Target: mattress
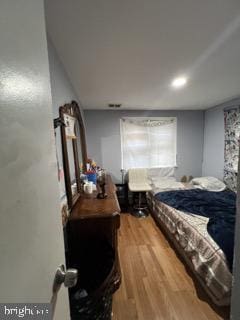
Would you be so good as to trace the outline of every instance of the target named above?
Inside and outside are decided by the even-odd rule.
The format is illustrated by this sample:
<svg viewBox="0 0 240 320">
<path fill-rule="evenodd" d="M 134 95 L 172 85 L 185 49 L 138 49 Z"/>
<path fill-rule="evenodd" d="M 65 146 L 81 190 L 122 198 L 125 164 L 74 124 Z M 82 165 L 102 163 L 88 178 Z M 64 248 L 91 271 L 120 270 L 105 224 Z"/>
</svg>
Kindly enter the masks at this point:
<svg viewBox="0 0 240 320">
<path fill-rule="evenodd" d="M 163 203 L 153 197 L 157 190 L 153 190 L 147 193 L 148 204 L 154 218 L 165 230 L 172 241 L 180 253 L 196 276 L 202 286 L 215 304 L 222 306 L 230 304 L 231 296 L 232 278 L 232 274 L 229 270 L 225 255 L 218 245 L 207 232 L 208 218 L 192 214 L 186 214 Z"/>
</svg>

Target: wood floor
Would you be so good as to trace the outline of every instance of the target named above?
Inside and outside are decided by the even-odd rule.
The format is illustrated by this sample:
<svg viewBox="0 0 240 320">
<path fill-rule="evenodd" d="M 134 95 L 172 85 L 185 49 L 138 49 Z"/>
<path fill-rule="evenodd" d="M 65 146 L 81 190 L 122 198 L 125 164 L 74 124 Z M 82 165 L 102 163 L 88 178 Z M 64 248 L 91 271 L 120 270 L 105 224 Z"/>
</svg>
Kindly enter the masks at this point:
<svg viewBox="0 0 240 320">
<path fill-rule="evenodd" d="M 229 308 L 215 308 L 197 283 L 193 281 L 190 271 L 189 272 L 176 254 L 171 245 L 156 225 L 151 217 L 140 219 L 127 214 L 121 214 L 121 226 L 119 234 L 119 251 L 122 274 L 122 283 L 120 289 L 114 294 L 113 305 L 113 320 L 132 320 L 136 319 L 143 320 L 209 320 L 229 319 Z"/>
</svg>

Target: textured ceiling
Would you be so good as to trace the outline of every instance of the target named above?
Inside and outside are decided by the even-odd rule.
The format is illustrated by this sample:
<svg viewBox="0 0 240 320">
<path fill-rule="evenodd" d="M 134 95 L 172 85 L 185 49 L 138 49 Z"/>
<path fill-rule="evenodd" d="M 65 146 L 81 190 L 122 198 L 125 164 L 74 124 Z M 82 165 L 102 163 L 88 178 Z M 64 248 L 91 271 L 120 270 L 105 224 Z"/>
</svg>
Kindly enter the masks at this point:
<svg viewBox="0 0 240 320">
<path fill-rule="evenodd" d="M 204 109 L 229 99 L 240 96 L 240 0 L 204 0 L 200 1 L 186 0 L 73 0 L 47 0 L 46 7 L 47 29 L 82 104 L 85 109 L 102 109 L 107 108 L 108 103 L 121 103 L 123 109 Z M 173 78 L 184 73 L 189 79 L 188 85 L 180 90 L 174 90 L 169 86 Z"/>
</svg>

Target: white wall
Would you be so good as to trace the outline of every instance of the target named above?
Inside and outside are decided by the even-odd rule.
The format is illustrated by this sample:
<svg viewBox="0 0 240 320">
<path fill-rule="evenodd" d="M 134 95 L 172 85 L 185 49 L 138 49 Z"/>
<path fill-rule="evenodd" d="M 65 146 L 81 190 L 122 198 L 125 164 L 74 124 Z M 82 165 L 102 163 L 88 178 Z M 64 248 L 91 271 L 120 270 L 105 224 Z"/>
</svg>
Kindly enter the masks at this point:
<svg viewBox="0 0 240 320">
<path fill-rule="evenodd" d="M 49 302 L 52 295 L 52 285 L 56 269 L 60 263 L 64 263 L 64 251 L 57 179 L 57 171 L 52 120 L 52 112 L 49 69 L 43 0 L 1 0 L 0 17 L 0 39 L 1 47 L 0 70 L 0 194 L 0 250 L 1 254 L 0 289 L 0 302 L 35 302 Z M 61 317 L 58 313 L 58 319 L 65 319 L 69 313 L 68 306 L 67 289 L 59 291 Z"/>
<path fill-rule="evenodd" d="M 205 111 L 204 120 L 204 138 L 203 157 L 202 176 L 214 176 L 220 179 L 223 179 L 224 159 L 224 111 L 223 113 L 224 108 L 236 105 L 240 105 L 240 97 L 239 99 L 235 99 L 212 108 Z"/>
<path fill-rule="evenodd" d="M 121 181 L 121 150 L 120 127 L 120 117 L 133 116 L 153 117 L 170 116 L 177 117 L 177 163 L 178 167 L 176 170 L 177 179 L 184 175 L 201 176 L 202 170 L 203 131 L 203 111 L 162 111 L 158 110 L 154 111 L 137 111 L 119 110 L 121 111 L 105 110 L 100 111 L 92 110 L 84 110 L 87 138 L 88 155 L 96 160 L 99 165 L 104 167 L 107 171 L 111 173 L 114 181 L 117 182 Z"/>
<path fill-rule="evenodd" d="M 77 101 L 82 111 L 80 100 L 79 101 L 77 96 L 74 90 L 70 80 L 58 55 L 54 46 L 49 36 L 48 37 L 48 48 L 49 64 L 50 72 L 51 88 L 53 107 L 53 115 L 56 119 L 59 115 L 59 107 L 74 100 Z"/>
<path fill-rule="evenodd" d="M 237 190 L 238 194 L 237 203 L 237 216 L 235 228 L 235 249 L 234 253 L 233 272 L 234 276 L 233 283 L 232 304 L 231 302 L 231 319 L 234 320 L 239 320 L 240 318 L 240 309 L 239 305 L 240 289 L 240 231 L 239 233 L 240 227 L 240 162 L 239 160 L 238 171 L 238 183 Z M 239 149 L 239 153 L 240 155 L 240 151 Z"/>
<path fill-rule="evenodd" d="M 51 86 L 52 100 L 53 118 L 59 118 L 59 107 L 65 105 L 63 104 L 69 103 L 73 100 L 77 101 L 81 111 L 82 117 L 84 123 L 84 115 L 82 109 L 81 104 L 74 90 L 70 80 L 59 57 L 57 52 L 49 36 L 48 37 L 48 49 L 49 63 Z M 59 164 L 62 168 L 62 147 L 61 142 L 60 127 L 58 127 L 56 131 L 56 144 Z M 73 153 L 69 152 L 69 158 L 70 171 L 73 175 L 75 171 L 74 166 Z"/>
</svg>

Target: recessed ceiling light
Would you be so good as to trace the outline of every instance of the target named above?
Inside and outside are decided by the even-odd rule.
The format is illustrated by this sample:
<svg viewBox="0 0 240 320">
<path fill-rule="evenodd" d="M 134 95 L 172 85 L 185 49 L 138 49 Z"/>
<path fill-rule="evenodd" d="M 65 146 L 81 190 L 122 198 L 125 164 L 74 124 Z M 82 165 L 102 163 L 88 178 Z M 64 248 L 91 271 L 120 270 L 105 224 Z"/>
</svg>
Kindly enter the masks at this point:
<svg viewBox="0 0 240 320">
<path fill-rule="evenodd" d="M 177 89 L 185 86 L 187 82 L 187 78 L 184 76 L 180 76 L 182 77 L 178 77 L 173 80 L 171 84 L 172 87 Z"/>
</svg>

